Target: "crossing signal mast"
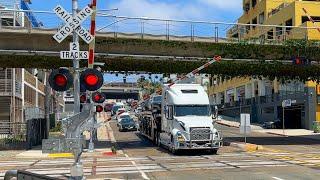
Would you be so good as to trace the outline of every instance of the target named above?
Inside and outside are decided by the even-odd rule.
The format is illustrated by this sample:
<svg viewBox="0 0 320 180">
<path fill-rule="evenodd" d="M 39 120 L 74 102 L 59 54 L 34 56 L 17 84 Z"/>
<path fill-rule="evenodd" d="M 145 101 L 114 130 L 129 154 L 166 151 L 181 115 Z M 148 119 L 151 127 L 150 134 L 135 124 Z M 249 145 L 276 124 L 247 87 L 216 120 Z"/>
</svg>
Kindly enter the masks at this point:
<svg viewBox="0 0 320 180">
<path fill-rule="evenodd" d="M 59 44 L 70 35 L 73 33 L 73 42 L 70 43 L 70 51 L 60 51 L 60 59 L 73 59 L 73 70 L 72 74 L 67 68 L 62 68 L 55 70 L 53 70 L 49 77 L 49 84 L 53 90 L 60 92 L 68 91 L 73 85 L 74 95 L 74 116 L 62 121 L 66 127 L 65 139 L 46 139 L 42 148 L 43 152 L 48 153 L 74 152 L 75 162 L 71 168 L 71 175 L 72 179 L 82 179 L 83 175 L 83 167 L 80 161 L 82 150 L 82 144 L 81 133 L 85 130 L 91 130 L 91 138 L 92 136 L 93 129 L 98 127 L 95 123 L 95 116 L 97 112 L 103 112 L 103 107 L 101 104 L 105 101 L 105 97 L 102 93 L 94 92 L 101 88 L 103 84 L 103 75 L 100 71 L 93 69 L 94 57 L 95 20 L 97 0 L 92 0 L 91 5 L 85 6 L 81 11 L 78 7 L 78 0 L 72 0 L 72 15 L 64 9 L 61 5 L 57 5 L 53 10 L 57 16 L 65 22 L 65 24 L 53 37 Z M 88 59 L 88 69 L 84 70 L 80 75 L 79 59 Z M 80 51 L 79 41 L 79 37 L 83 39 L 89 46 L 89 51 Z M 80 25 L 91 15 L 91 25 L 90 32 Z"/>
</svg>

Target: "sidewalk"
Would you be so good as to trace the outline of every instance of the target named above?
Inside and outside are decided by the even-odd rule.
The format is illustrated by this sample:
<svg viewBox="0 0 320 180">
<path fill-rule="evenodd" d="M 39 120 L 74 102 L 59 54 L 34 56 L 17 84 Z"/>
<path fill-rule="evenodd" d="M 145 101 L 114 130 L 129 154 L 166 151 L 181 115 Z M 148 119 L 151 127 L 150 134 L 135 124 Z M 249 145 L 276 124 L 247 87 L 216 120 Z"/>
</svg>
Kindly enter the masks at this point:
<svg viewBox="0 0 320 180">
<path fill-rule="evenodd" d="M 320 133 L 315 133 L 311 130 L 301 129 L 285 129 L 284 131 L 281 129 L 265 129 L 260 126 L 255 125 L 251 125 L 251 130 L 254 132 L 270 134 L 282 136 L 313 136 L 320 135 Z M 231 127 L 239 128 L 240 124 L 239 122 L 229 121 L 220 119 L 215 123 L 226 126 Z"/>
<path fill-rule="evenodd" d="M 114 138 L 112 130 L 109 124 L 106 120 L 104 120 L 108 118 L 103 114 L 102 116 L 98 116 L 98 123 L 102 122 L 102 125 L 98 128 L 97 133 L 98 141 L 94 142 L 95 147 L 94 152 L 88 152 L 88 149 L 85 149 L 82 155 L 82 157 L 95 157 L 108 156 L 113 155 L 111 148 L 113 143 L 115 142 L 115 138 Z M 17 158 L 35 158 L 39 159 L 48 158 L 70 158 L 74 156 L 70 153 L 62 153 L 52 154 L 42 153 L 41 147 L 37 147 L 36 149 L 28 150 L 20 153 L 15 156 Z M 89 139 L 90 141 L 90 133 L 86 132 L 84 134 L 86 137 L 87 143 Z M 117 155 L 121 155 L 124 153 L 121 151 L 117 151 Z M 88 148 L 88 144 L 87 147 L 85 148 Z"/>
</svg>

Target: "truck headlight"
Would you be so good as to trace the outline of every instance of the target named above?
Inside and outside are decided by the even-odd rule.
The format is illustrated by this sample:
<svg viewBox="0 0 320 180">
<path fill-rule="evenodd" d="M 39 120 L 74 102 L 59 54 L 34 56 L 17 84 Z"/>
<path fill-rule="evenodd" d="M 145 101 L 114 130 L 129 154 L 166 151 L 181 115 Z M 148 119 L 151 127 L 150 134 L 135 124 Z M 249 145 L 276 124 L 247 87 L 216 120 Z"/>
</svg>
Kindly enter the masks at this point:
<svg viewBox="0 0 320 180">
<path fill-rule="evenodd" d="M 219 133 L 217 131 L 215 134 L 215 138 L 218 139 L 219 137 Z"/>
<path fill-rule="evenodd" d="M 185 138 L 183 136 L 181 132 L 177 132 L 176 137 L 177 135 L 177 141 L 180 142 L 185 142 Z"/>
</svg>

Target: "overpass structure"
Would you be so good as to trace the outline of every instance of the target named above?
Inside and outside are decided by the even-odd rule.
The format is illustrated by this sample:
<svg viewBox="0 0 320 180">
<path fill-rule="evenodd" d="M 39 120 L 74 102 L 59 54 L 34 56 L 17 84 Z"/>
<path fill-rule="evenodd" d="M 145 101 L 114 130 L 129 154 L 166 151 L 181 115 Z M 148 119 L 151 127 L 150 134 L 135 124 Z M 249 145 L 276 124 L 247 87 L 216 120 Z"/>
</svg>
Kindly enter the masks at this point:
<svg viewBox="0 0 320 180">
<path fill-rule="evenodd" d="M 109 84 L 105 84 L 101 89 L 101 92 L 105 94 L 107 100 L 108 99 L 126 99 L 124 100 L 130 99 L 139 100 L 139 93 L 141 89 L 142 88 L 137 87 L 137 84 L 135 83 L 107 83 Z"/>
<path fill-rule="evenodd" d="M 308 59 L 316 64 L 320 61 L 320 49 L 315 45 L 309 46 L 307 41 L 305 44 L 261 44 L 261 42 L 236 42 L 229 39 L 191 36 L 180 36 L 156 35 L 141 33 L 134 34 L 114 32 L 97 32 L 96 39 L 96 61 L 105 63 L 105 66 L 100 68 L 106 71 L 136 71 L 158 73 L 187 73 L 200 66 L 217 55 L 223 56 L 223 63 L 219 63 L 211 66 L 202 72 L 206 73 L 237 76 L 266 75 L 264 69 L 273 69 L 273 74 L 280 74 L 286 76 L 282 73 L 289 67 L 273 63 L 276 61 L 283 63 L 292 63 L 292 57 L 299 56 L 306 56 Z M 60 60 L 58 52 L 67 50 L 69 47 L 68 40 L 58 45 L 51 36 L 56 33 L 56 29 L 5 27 L 0 28 L 0 68 L 32 68 L 49 69 L 61 67 L 72 67 L 72 62 L 68 60 Z M 290 77 L 296 77 L 319 68 L 315 67 L 308 67 L 303 74 L 300 69 L 298 70 L 294 69 L 287 73 Z M 82 41 L 81 50 L 88 50 L 88 46 Z M 272 62 L 270 66 L 260 66 L 266 62 Z M 250 62 L 251 70 L 248 71 L 247 62 Z M 87 65 L 87 61 L 82 61 L 83 68 Z M 231 66 L 234 70 L 228 70 Z"/>
</svg>

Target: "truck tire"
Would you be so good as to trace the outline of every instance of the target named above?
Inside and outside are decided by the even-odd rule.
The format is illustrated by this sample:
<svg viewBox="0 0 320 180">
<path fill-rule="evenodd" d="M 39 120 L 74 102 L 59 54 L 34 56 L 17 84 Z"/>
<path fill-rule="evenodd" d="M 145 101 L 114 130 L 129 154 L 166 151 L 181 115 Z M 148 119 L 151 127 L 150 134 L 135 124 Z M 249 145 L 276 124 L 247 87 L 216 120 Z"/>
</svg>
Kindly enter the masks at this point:
<svg viewBox="0 0 320 180">
<path fill-rule="evenodd" d="M 210 151 L 210 155 L 211 154 L 217 155 L 218 149 L 211 149 Z"/>
<path fill-rule="evenodd" d="M 157 137 L 156 144 L 158 147 L 161 147 L 160 135 L 161 134 L 157 133 Z"/>
<path fill-rule="evenodd" d="M 172 147 L 171 146 L 170 151 L 173 155 L 177 155 L 178 154 L 178 150 L 176 150 L 176 149 Z"/>
</svg>

